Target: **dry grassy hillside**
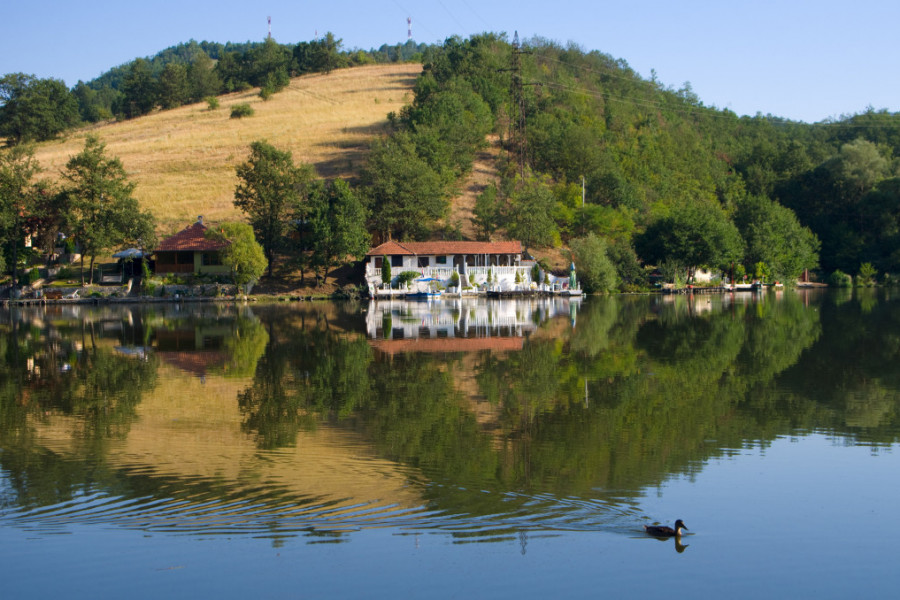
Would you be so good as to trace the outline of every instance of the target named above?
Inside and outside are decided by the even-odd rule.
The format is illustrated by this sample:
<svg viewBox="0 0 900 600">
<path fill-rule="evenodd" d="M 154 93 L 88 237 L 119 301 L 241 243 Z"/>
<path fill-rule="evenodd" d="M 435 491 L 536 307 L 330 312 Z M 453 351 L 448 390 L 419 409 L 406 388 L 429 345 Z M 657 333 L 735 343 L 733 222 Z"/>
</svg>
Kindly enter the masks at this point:
<svg viewBox="0 0 900 600">
<path fill-rule="evenodd" d="M 386 127 L 388 111 L 397 111 L 412 99 L 412 85 L 422 66 L 415 64 L 369 66 L 339 70 L 327 75 L 312 75 L 294 79 L 288 88 L 264 102 L 254 90 L 220 97 L 220 108 L 209 112 L 205 103 L 191 105 L 120 123 L 112 123 L 79 130 L 61 140 L 40 145 L 35 152 L 48 177 L 57 178 L 68 158 L 81 150 L 89 132 L 98 135 L 107 145 L 107 153 L 121 159 L 132 181 L 137 184 L 135 195 L 142 205 L 152 211 L 159 221 L 161 235 L 180 230 L 200 215 L 213 222 L 238 219 L 242 217 L 232 204 L 236 182 L 235 167 L 246 159 L 251 141 L 265 139 L 279 148 L 291 150 L 295 161 L 313 164 L 321 176 L 354 176 L 363 161 L 367 143 Z M 255 110 L 255 116 L 240 119 L 230 119 L 231 106 L 248 102 Z"/>
</svg>

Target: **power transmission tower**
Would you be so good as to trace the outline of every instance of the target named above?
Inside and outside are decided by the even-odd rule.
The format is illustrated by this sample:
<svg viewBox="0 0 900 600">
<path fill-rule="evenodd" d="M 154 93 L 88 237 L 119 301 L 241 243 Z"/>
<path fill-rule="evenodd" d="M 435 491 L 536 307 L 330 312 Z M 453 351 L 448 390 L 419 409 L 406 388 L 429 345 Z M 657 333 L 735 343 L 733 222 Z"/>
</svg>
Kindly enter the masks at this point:
<svg viewBox="0 0 900 600">
<path fill-rule="evenodd" d="M 525 85 L 542 85 L 538 83 L 524 83 L 521 74 L 521 64 L 520 55 L 532 52 L 521 50 L 517 30 L 513 38 L 510 68 L 502 70 L 511 72 L 511 106 L 513 113 L 510 117 L 508 138 L 511 153 L 515 154 L 519 166 L 520 176 L 524 180 L 527 155 L 526 118 L 524 89 Z"/>
</svg>

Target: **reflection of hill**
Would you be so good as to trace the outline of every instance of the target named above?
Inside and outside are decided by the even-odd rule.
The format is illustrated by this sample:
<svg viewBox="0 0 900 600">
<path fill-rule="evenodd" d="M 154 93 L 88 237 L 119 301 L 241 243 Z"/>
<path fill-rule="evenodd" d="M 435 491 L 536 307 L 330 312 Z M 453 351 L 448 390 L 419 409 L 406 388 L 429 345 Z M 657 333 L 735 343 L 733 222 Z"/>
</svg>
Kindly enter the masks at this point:
<svg viewBox="0 0 900 600">
<path fill-rule="evenodd" d="M 182 482 L 184 492 L 195 486 L 223 486 L 231 490 L 253 491 L 270 486 L 280 494 L 337 503 L 337 507 L 368 504 L 393 505 L 408 507 L 422 504 L 415 490 L 410 487 L 407 477 L 394 464 L 377 458 L 372 450 L 351 434 L 323 425 L 313 431 L 299 432 L 296 445 L 262 456 L 253 434 L 242 431 L 242 418 L 236 399 L 239 392 L 249 384 L 249 380 L 207 377 L 204 384 L 199 379 L 185 376 L 176 369 L 161 367 L 158 386 L 142 400 L 127 436 L 110 447 L 103 460 L 106 467 L 146 478 Z M 49 420 L 33 421 L 36 442 L 59 455 L 77 457 L 81 451 L 77 417 L 55 417 Z"/>
<path fill-rule="evenodd" d="M 354 502 L 427 507 L 455 514 L 513 513 L 542 495 L 627 502 L 674 475 L 696 473 L 711 458 L 799 432 L 823 428 L 858 439 L 892 442 L 898 438 L 898 302 L 811 302 L 787 292 L 741 303 L 713 298 L 698 309 L 695 301 L 644 296 L 587 299 L 576 313 L 514 310 L 456 306 L 439 313 L 359 310 L 353 305 L 311 304 L 254 308 L 252 315 L 222 319 L 235 334 L 213 345 L 210 355 L 226 351 L 231 364 L 246 366 L 228 371 L 229 379 L 207 370 L 205 383 L 173 365 L 148 361 L 113 356 L 103 343 L 94 354 L 80 354 L 91 338 L 80 325 L 52 352 L 38 346 L 34 328 L 20 327 L 22 360 L 5 365 L 10 382 L 18 367 L 27 377 L 24 391 L 0 406 L 7 414 L 24 415 L 42 445 L 77 461 L 79 451 L 108 467 L 130 486 L 139 481 L 152 494 L 182 497 L 202 488 L 224 496 L 230 488 L 250 496 L 275 489 L 293 499 L 315 497 L 343 508 Z M 108 412 L 124 382 L 131 386 L 142 372 L 145 383 L 110 420 Z M 67 479 L 59 467 L 41 465 L 48 489 Z M 410 476 L 440 485 L 408 488 Z M 11 357 L 12 332 L 0 344 Z M 180 314 L 177 328 L 193 319 Z M 13 454 L 0 454 L 5 469 Z M 377 336 L 362 333 L 371 324 Z"/>
</svg>

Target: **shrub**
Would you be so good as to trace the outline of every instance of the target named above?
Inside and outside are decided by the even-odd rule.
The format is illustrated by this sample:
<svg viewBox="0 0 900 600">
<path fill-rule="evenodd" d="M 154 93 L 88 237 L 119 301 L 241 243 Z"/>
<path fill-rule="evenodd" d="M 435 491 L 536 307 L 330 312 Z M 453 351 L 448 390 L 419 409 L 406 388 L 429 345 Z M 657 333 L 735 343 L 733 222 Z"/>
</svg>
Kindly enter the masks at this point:
<svg viewBox="0 0 900 600">
<path fill-rule="evenodd" d="M 570 242 L 574 261 L 577 267 L 577 275 L 585 291 L 589 293 L 608 292 L 612 291 L 616 284 L 616 268 L 608 257 L 606 241 L 593 233 L 589 233 L 585 238 L 578 238 Z"/>
<path fill-rule="evenodd" d="M 390 261 L 387 256 L 382 256 L 382 269 L 381 276 L 382 284 L 390 286 L 392 277 L 391 270 L 391 266 Z"/>
<path fill-rule="evenodd" d="M 207 96 L 204 100 L 207 104 L 208 110 L 211 111 L 218 109 L 220 105 L 217 97 L 213 96 Z"/>
<path fill-rule="evenodd" d="M 398 282 L 398 287 L 402 287 L 420 276 L 420 273 L 416 271 L 404 271 L 399 274 L 397 278 Z"/>
<path fill-rule="evenodd" d="M 249 104 L 245 103 L 233 105 L 231 112 L 231 118 L 241 118 L 254 115 L 254 110 Z"/>
<path fill-rule="evenodd" d="M 852 287 L 852 277 L 849 275 L 839 270 L 835 270 L 829 277 L 828 282 L 829 286 L 833 287 L 846 288 Z"/>
<path fill-rule="evenodd" d="M 857 279 L 857 285 L 862 286 L 870 286 L 874 285 L 877 272 L 873 265 L 868 262 L 861 264 Z"/>
<path fill-rule="evenodd" d="M 458 287 L 459 285 L 460 278 L 458 272 L 454 271 L 451 275 L 449 282 L 450 287 Z"/>
</svg>

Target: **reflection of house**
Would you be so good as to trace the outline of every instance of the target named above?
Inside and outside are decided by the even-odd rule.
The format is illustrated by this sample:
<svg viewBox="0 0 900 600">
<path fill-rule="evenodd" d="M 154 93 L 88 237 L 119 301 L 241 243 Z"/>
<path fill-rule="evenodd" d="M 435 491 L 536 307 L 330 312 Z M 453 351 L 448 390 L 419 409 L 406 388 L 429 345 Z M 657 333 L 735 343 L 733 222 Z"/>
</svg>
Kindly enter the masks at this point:
<svg viewBox="0 0 900 600">
<path fill-rule="evenodd" d="M 226 341 L 233 333 L 232 328 L 225 326 L 187 326 L 189 327 L 160 328 L 153 330 L 152 344 L 156 353 L 163 361 L 176 367 L 183 371 L 201 376 L 208 371 L 220 368 L 228 362 L 229 356 L 225 349 Z"/>
<path fill-rule="evenodd" d="M 542 297 L 492 300 L 474 298 L 438 301 L 431 303 L 400 301 L 371 303 L 366 315 L 366 326 L 371 345 L 382 352 L 389 354 L 408 352 L 469 352 L 482 350 L 501 351 L 521 350 L 525 337 L 537 330 L 539 322 L 566 316 L 573 324 L 580 300 L 558 297 Z"/>
<path fill-rule="evenodd" d="M 416 271 L 424 277 L 439 280 L 443 286 L 449 285 L 453 273 L 457 273 L 468 282 L 473 278 L 477 284 L 485 283 L 490 272 L 493 285 L 503 289 L 514 289 L 518 273 L 519 283 L 526 286 L 530 281 L 532 261 L 522 260 L 522 246 L 520 241 L 492 242 L 452 241 L 406 242 L 389 241 L 367 252 L 366 277 L 368 285 L 375 287 L 380 286 L 382 268 L 385 258 L 390 262 L 391 272 L 394 277 L 405 271 Z"/>
<path fill-rule="evenodd" d="M 223 265 L 221 252 L 229 243 L 208 239 L 205 234 L 207 229 L 200 216 L 197 222 L 174 235 L 162 241 L 154 252 L 156 257 L 155 270 L 157 274 L 175 273 L 202 274 L 228 274 L 228 268 Z"/>
</svg>

